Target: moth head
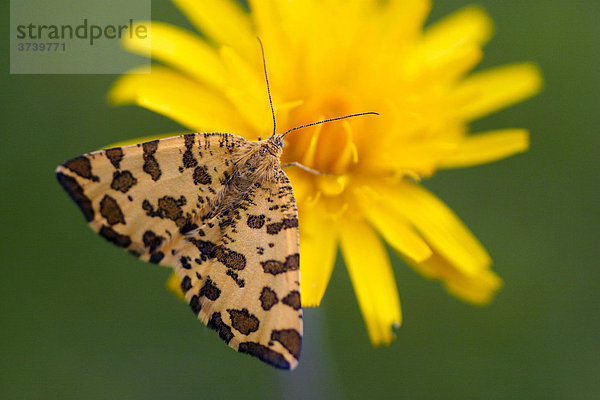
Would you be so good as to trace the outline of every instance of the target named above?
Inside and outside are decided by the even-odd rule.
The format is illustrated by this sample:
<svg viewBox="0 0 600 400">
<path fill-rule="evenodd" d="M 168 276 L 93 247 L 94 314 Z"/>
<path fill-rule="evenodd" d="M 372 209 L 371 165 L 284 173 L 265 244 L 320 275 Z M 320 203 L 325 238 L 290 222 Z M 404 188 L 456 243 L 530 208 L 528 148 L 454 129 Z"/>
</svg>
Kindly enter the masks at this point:
<svg viewBox="0 0 600 400">
<path fill-rule="evenodd" d="M 279 134 L 272 134 L 268 139 L 263 145 L 264 152 L 267 152 L 273 156 L 278 158 L 280 157 L 284 147 L 283 135 Z"/>
</svg>

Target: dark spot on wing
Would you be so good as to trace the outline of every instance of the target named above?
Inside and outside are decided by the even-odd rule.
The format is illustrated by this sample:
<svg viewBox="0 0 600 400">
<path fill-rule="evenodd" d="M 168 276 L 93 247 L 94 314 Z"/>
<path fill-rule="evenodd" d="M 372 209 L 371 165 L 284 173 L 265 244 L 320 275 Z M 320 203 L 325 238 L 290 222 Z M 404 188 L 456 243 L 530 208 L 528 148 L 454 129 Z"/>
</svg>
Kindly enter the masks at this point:
<svg viewBox="0 0 600 400">
<path fill-rule="evenodd" d="M 120 247 L 127 247 L 131 244 L 131 240 L 129 236 L 119 234 L 111 228 L 105 225 L 104 224 L 98 233 L 110 242 Z"/>
<path fill-rule="evenodd" d="M 193 174 L 194 184 L 199 185 L 199 184 L 208 185 L 212 183 L 212 179 L 210 175 L 207 171 L 207 167 L 205 166 L 199 166 L 197 167 L 196 167 Z"/>
<path fill-rule="evenodd" d="M 199 295 L 200 297 L 204 296 L 210 300 L 214 301 L 218 299 L 221 293 L 221 291 L 214 283 L 211 279 L 207 279 L 205 282 L 204 286 L 200 289 Z"/>
<path fill-rule="evenodd" d="M 238 274 L 231 269 L 227 269 L 227 270 L 226 274 L 232 278 L 238 287 L 242 288 L 245 286 L 245 282 L 244 280 L 239 278 Z"/>
<path fill-rule="evenodd" d="M 87 157 L 83 156 L 78 157 L 73 159 L 62 164 L 67 168 L 78 175 L 84 178 L 89 179 L 95 182 L 99 181 L 98 177 L 92 174 L 91 162 Z"/>
<path fill-rule="evenodd" d="M 299 268 L 299 254 L 296 254 L 291 255 L 287 256 L 285 261 L 283 262 L 276 260 L 269 260 L 260 262 L 265 272 L 274 275 L 300 269 Z"/>
<path fill-rule="evenodd" d="M 295 217 L 291 217 L 293 218 L 284 218 L 282 221 L 284 228 L 285 229 L 294 228 L 298 227 L 298 219 Z"/>
<path fill-rule="evenodd" d="M 160 177 L 162 173 L 159 165 L 154 155 L 156 153 L 158 146 L 158 140 L 148 142 L 142 144 L 143 150 L 143 160 L 144 158 L 143 170 L 147 173 L 152 177 L 153 181 L 157 181 Z"/>
<path fill-rule="evenodd" d="M 220 312 L 215 312 L 207 324 L 208 327 L 215 330 L 223 340 L 228 344 L 234 336 L 232 332 L 230 327 L 222 321 L 221 314 Z"/>
<path fill-rule="evenodd" d="M 246 260 L 244 255 L 242 254 L 226 248 L 223 246 L 217 246 L 215 253 L 217 260 L 223 264 L 227 267 L 232 269 L 241 270 L 245 268 L 246 264 Z"/>
<path fill-rule="evenodd" d="M 194 157 L 191 150 L 186 150 L 183 155 L 182 159 L 184 168 L 191 168 L 197 166 L 197 161 Z"/>
<path fill-rule="evenodd" d="M 137 179 L 133 175 L 131 172 L 126 170 L 122 172 L 116 170 L 113 174 L 113 179 L 111 183 L 111 188 L 125 193 L 132 187 L 137 183 Z"/>
<path fill-rule="evenodd" d="M 181 288 L 184 293 L 190 290 L 192 286 L 191 279 L 187 276 L 185 276 L 182 280 L 181 284 Z"/>
<path fill-rule="evenodd" d="M 266 311 L 270 310 L 274 305 L 278 303 L 278 299 L 276 293 L 272 289 L 268 287 L 264 287 L 262 291 L 259 299 L 261 303 L 261 307 Z"/>
<path fill-rule="evenodd" d="M 189 135 L 184 135 L 184 139 L 186 150 L 183 155 L 182 160 L 184 168 L 192 168 L 197 166 L 197 161 L 194 157 L 192 151 L 193 148 L 195 135 L 193 134 L 187 134 Z"/>
<path fill-rule="evenodd" d="M 273 330 L 271 334 L 271 340 L 276 341 L 280 343 L 297 359 L 299 359 L 301 348 L 302 337 L 297 330 L 293 329 L 285 329 L 281 330 Z"/>
<path fill-rule="evenodd" d="M 259 321 L 257 317 L 249 313 L 247 309 L 243 308 L 242 310 L 228 309 L 229 314 L 232 322 L 232 327 L 240 332 L 245 335 L 247 335 L 258 330 L 259 326 Z"/>
<path fill-rule="evenodd" d="M 295 228 L 298 227 L 298 221 L 296 217 L 291 217 L 293 218 L 285 218 L 280 222 L 272 223 L 267 225 L 267 233 L 273 235 L 277 234 L 283 229 Z"/>
<path fill-rule="evenodd" d="M 247 221 L 247 225 L 251 228 L 254 229 L 258 229 L 262 228 L 265 223 L 265 215 L 248 215 Z"/>
<path fill-rule="evenodd" d="M 120 162 L 122 161 L 124 154 L 121 148 L 114 148 L 110 149 L 107 149 L 105 152 L 106 157 L 110 160 L 111 164 L 116 168 L 120 168 Z"/>
<path fill-rule="evenodd" d="M 183 226 L 181 226 L 180 231 L 182 234 L 186 234 L 198 228 L 198 225 L 194 223 L 187 219 L 186 220 Z"/>
<path fill-rule="evenodd" d="M 266 229 L 268 234 L 274 235 L 279 233 L 283 227 L 283 223 L 282 222 L 278 222 L 276 223 L 272 223 L 267 225 Z"/>
<path fill-rule="evenodd" d="M 187 149 L 189 149 L 193 148 L 194 143 L 196 134 L 192 133 L 191 134 L 187 134 L 183 135 L 184 137 L 184 144 Z"/>
<path fill-rule="evenodd" d="M 199 300 L 199 297 L 195 295 L 193 295 L 189 302 L 189 304 L 193 312 L 197 315 L 201 310 L 201 304 Z"/>
<path fill-rule="evenodd" d="M 241 270 L 245 268 L 246 264 L 246 259 L 244 255 L 227 248 L 222 245 L 215 245 L 213 242 L 200 240 L 190 238 L 189 240 L 200 250 L 203 260 L 216 258 L 220 262 L 227 267 L 232 269 Z"/>
<path fill-rule="evenodd" d="M 164 196 L 158 200 L 158 206 L 156 210 L 147 199 L 142 202 L 142 207 L 149 216 L 169 219 L 175 222 L 178 227 L 186 226 L 189 221 L 183 214 L 182 206 L 186 204 L 186 199 L 182 196 L 178 199 L 168 196 Z"/>
<path fill-rule="evenodd" d="M 284 369 L 290 369 L 290 365 L 283 355 L 265 346 L 258 343 L 252 342 L 243 342 L 239 344 L 238 352 L 245 353 L 258 358 L 263 361 L 277 368 Z"/>
<path fill-rule="evenodd" d="M 74 178 L 71 177 L 60 172 L 57 172 L 56 175 L 59 182 L 64 189 L 71 198 L 78 206 L 84 215 L 87 222 L 93 221 L 95 213 L 90 200 L 84 193 L 83 189 Z"/>
<path fill-rule="evenodd" d="M 118 223 L 125 224 L 125 219 L 123 213 L 116 200 L 110 196 L 105 195 L 100 203 L 100 211 L 101 215 L 105 218 L 109 225 L 114 225 Z"/>
<path fill-rule="evenodd" d="M 150 257 L 149 262 L 156 264 L 160 263 L 160 262 L 164 257 L 164 253 L 160 251 L 156 252 L 152 252 Z"/>
<path fill-rule="evenodd" d="M 299 310 L 301 307 L 300 292 L 295 290 L 290 292 L 287 296 L 282 299 L 282 302 L 295 310 Z"/>
<path fill-rule="evenodd" d="M 146 247 L 148 247 L 150 252 L 154 252 L 157 248 L 159 248 L 165 239 L 165 237 L 158 235 L 156 235 L 153 231 L 149 230 L 147 230 L 143 235 L 143 242 Z"/>
<path fill-rule="evenodd" d="M 191 269 L 191 265 L 189 261 L 190 259 L 189 257 L 183 256 L 182 256 L 179 261 L 180 261 L 181 265 L 182 268 L 187 269 Z"/>
</svg>

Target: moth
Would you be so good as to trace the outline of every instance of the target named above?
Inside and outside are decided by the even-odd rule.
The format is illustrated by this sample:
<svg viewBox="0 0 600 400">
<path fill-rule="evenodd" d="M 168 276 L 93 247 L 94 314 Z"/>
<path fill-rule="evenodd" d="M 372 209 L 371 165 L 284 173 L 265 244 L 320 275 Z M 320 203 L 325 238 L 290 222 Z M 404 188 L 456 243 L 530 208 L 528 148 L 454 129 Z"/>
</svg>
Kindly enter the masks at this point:
<svg viewBox="0 0 600 400">
<path fill-rule="evenodd" d="M 173 268 L 179 279 L 188 304 L 200 320 L 215 331 L 231 348 L 255 357 L 277 368 L 294 369 L 298 364 L 302 343 L 303 327 L 300 291 L 298 214 L 292 187 L 280 163 L 285 135 L 296 129 L 343 118 L 371 113 L 355 114 L 312 123 L 291 129 L 283 134 L 275 134 L 275 117 L 269 89 L 274 132 L 268 139 L 253 141 L 229 133 L 196 133 L 88 153 L 65 162 L 55 170 L 58 181 L 81 210 L 90 227 L 107 240 L 143 260 Z M 268 90 L 268 81 L 263 51 L 263 61 Z"/>
<path fill-rule="evenodd" d="M 239 352 L 247 353 L 279 368 L 290 369 L 296 366 L 300 353 L 302 334 L 302 310 L 300 304 L 298 219 L 296 206 L 291 186 L 278 161 L 283 147 L 280 134 L 263 141 L 249 141 L 241 137 L 224 133 L 196 133 L 136 145 L 97 151 L 80 156 L 64 163 L 56 171 L 58 181 L 80 208 L 92 229 L 111 242 L 146 261 L 174 268 L 188 303 L 200 320 L 217 331 L 222 339 Z"/>
</svg>

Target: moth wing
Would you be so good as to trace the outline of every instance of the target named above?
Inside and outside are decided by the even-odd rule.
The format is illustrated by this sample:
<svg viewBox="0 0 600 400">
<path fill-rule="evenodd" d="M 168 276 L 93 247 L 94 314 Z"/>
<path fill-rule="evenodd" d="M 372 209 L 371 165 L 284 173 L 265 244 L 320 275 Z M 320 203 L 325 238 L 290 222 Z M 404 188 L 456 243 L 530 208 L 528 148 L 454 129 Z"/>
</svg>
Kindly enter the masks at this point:
<svg viewBox="0 0 600 400">
<path fill-rule="evenodd" d="M 254 356 L 279 368 L 293 368 L 298 364 L 302 335 L 302 312 L 300 305 L 297 213 L 291 186 L 283 171 L 277 166 L 274 179 L 250 190 L 243 204 L 197 227 L 210 205 L 221 192 L 231 172 L 236 153 L 250 142 L 235 135 L 214 133 L 186 135 L 130 146 L 92 152 L 66 162 L 56 169 L 58 180 L 83 213 L 90 226 L 108 240 L 147 261 L 175 267 L 190 306 L 202 321 L 215 330 L 234 349 Z"/>
<path fill-rule="evenodd" d="M 91 228 L 108 240 L 147 261 L 175 267 L 180 264 L 173 245 L 180 235 L 195 228 L 194 222 L 196 214 L 205 207 L 221 189 L 232 167 L 232 154 L 248 143 L 243 137 L 219 133 L 197 133 L 158 140 L 136 145 L 115 148 L 88 153 L 68 161 L 58 167 L 56 172 L 59 182 L 82 211 Z"/>
<path fill-rule="evenodd" d="M 278 368 L 292 369 L 297 366 L 301 348 L 303 325 L 300 297 L 298 219 L 296 206 L 290 182 L 277 164 L 274 179 L 251 189 L 246 198 L 237 208 L 215 218 L 199 230 L 194 236 L 187 239 L 189 244 L 181 252 L 186 261 L 176 269 L 186 298 L 192 309 L 204 323 L 218 332 L 219 336 L 231 347 L 240 352 L 252 355 Z"/>
</svg>

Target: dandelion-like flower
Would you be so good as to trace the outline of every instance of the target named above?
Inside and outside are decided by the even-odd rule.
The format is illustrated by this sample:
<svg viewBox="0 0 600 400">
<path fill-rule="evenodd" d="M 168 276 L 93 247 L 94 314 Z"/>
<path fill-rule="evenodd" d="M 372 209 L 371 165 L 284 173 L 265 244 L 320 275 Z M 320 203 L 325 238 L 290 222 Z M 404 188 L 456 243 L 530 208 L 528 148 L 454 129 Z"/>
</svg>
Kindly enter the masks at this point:
<svg viewBox="0 0 600 400">
<path fill-rule="evenodd" d="M 287 168 L 299 209 L 302 305 L 315 306 L 321 302 L 340 246 L 372 344 L 388 344 L 393 338 L 392 326 L 401 322 L 401 309 L 393 271 L 384 244 L 384 240 L 423 276 L 441 281 L 450 293 L 472 304 L 487 304 L 501 285 L 501 279 L 490 269 L 491 259 L 483 247 L 447 206 L 419 184 L 420 179 L 432 176 L 437 169 L 463 167 L 494 161 L 528 149 L 528 133 L 522 129 L 507 129 L 469 134 L 469 122 L 533 95 L 541 88 L 541 74 L 531 63 L 512 64 L 468 75 L 483 57 L 481 47 L 490 37 L 493 25 L 483 9 L 466 7 L 424 30 L 423 26 L 431 5 L 428 0 L 359 0 L 249 1 L 249 12 L 232 0 L 174 0 L 203 36 L 161 22 L 152 22 L 149 38 L 125 38 L 126 49 L 146 55 L 149 48 L 153 59 L 162 62 L 121 77 L 108 94 L 114 104 L 134 103 L 169 117 L 195 132 L 231 132 L 252 140 L 270 134 L 272 126 L 257 35 L 264 43 L 279 133 L 299 125 L 358 112 L 375 111 L 382 115 L 355 118 L 312 127 L 287 135 L 282 163 L 298 162 L 322 174 L 311 173 L 295 167 Z"/>
</svg>

